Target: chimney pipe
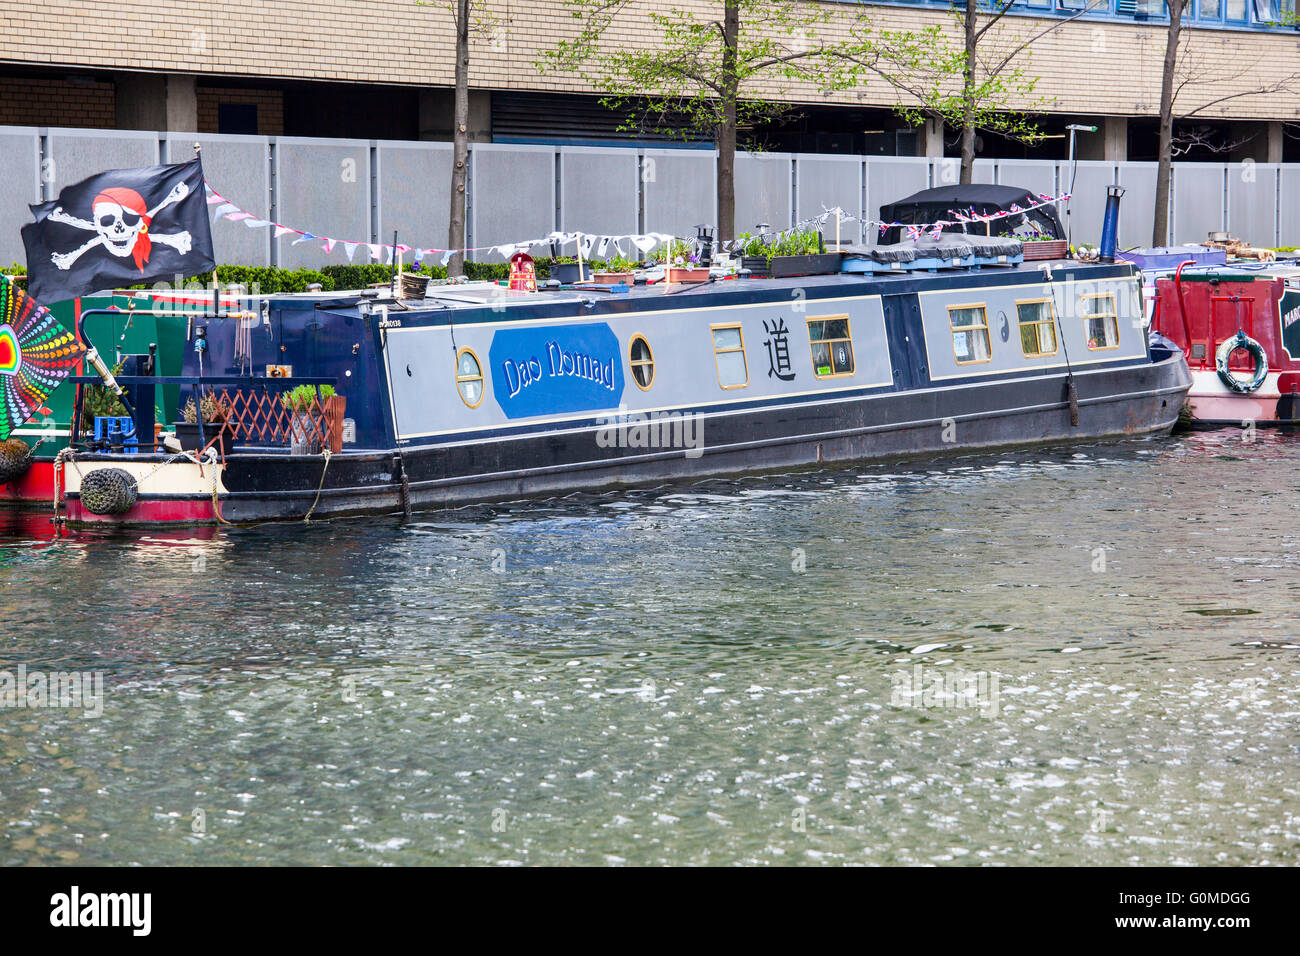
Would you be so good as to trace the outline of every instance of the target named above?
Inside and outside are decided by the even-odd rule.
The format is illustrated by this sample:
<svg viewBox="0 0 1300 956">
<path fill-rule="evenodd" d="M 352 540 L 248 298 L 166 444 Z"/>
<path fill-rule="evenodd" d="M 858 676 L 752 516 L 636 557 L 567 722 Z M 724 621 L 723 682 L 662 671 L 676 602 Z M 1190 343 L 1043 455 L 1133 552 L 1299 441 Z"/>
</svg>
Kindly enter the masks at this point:
<svg viewBox="0 0 1300 956">
<path fill-rule="evenodd" d="M 1121 197 L 1125 192 L 1125 187 L 1111 184 L 1107 189 L 1107 196 L 1099 254 L 1100 261 L 1111 263 L 1115 262 L 1118 238 L 1118 221 Z"/>
</svg>

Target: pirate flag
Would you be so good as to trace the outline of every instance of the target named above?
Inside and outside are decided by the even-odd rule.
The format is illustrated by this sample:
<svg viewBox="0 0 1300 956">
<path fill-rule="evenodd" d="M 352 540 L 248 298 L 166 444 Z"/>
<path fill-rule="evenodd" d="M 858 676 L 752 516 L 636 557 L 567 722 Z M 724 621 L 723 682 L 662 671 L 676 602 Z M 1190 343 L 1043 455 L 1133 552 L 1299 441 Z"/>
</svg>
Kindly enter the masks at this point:
<svg viewBox="0 0 1300 956">
<path fill-rule="evenodd" d="M 106 171 L 63 189 L 56 200 L 30 206 L 36 221 L 23 226 L 21 232 L 27 255 L 29 295 L 45 302 L 62 301 L 106 288 L 125 287 L 180 275 L 192 276 L 215 267 L 201 164 L 198 158 L 182 164 Z"/>
<path fill-rule="evenodd" d="M 33 416 L 42 406 L 52 391 L 76 370 L 84 353 L 75 336 L 64 328 L 51 313 L 14 285 L 11 277 L 0 275 L 0 441 L 7 440 L 13 431 Z"/>
</svg>

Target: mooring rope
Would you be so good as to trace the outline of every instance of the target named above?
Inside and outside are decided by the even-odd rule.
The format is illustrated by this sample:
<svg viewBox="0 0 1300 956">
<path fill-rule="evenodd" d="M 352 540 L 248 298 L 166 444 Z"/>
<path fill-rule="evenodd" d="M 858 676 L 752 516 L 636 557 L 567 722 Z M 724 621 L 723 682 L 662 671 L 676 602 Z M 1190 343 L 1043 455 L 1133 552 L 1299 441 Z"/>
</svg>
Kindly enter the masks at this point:
<svg viewBox="0 0 1300 956">
<path fill-rule="evenodd" d="M 309 522 L 319 501 L 321 495 L 326 474 L 332 455 L 329 448 L 323 449 L 324 464 L 320 481 L 313 503 L 304 517 L 304 523 Z"/>
<path fill-rule="evenodd" d="M 59 521 L 62 482 L 63 462 L 73 457 L 74 453 L 71 447 L 66 446 L 56 455 L 53 465 L 53 514 L 56 525 Z"/>
</svg>

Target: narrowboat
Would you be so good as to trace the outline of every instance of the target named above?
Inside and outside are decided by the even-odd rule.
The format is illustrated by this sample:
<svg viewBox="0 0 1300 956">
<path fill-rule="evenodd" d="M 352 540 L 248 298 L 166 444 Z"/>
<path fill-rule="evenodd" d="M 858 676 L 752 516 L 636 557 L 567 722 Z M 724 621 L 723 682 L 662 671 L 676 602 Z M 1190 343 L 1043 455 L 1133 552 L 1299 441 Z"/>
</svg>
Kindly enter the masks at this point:
<svg viewBox="0 0 1300 956">
<path fill-rule="evenodd" d="M 1193 379 L 1187 401 L 1194 427 L 1290 425 L 1300 420 L 1300 266 L 1294 263 L 1195 265 L 1188 263 L 1155 280 L 1156 299 L 1151 328 L 1168 346 L 1184 352 Z"/>
<path fill-rule="evenodd" d="M 180 427 L 130 448 L 109 440 L 70 446 L 52 463 L 57 515 L 71 527 L 243 523 L 350 515 L 407 514 L 480 502 L 897 457 L 1162 434 L 1174 427 L 1191 381 L 1181 349 L 1148 341 L 1138 275 L 1131 264 L 1020 260 L 1006 244 L 990 252 L 961 236 L 845 251 L 838 273 L 794 278 L 715 278 L 710 282 L 513 289 L 490 283 L 395 283 L 391 289 L 251 297 L 186 319 L 183 367 L 172 375 L 141 359 L 117 377 L 134 410 L 133 433 L 152 436 L 160 389 L 178 387 L 183 404 L 196 397 L 198 437 L 178 442 Z"/>
</svg>

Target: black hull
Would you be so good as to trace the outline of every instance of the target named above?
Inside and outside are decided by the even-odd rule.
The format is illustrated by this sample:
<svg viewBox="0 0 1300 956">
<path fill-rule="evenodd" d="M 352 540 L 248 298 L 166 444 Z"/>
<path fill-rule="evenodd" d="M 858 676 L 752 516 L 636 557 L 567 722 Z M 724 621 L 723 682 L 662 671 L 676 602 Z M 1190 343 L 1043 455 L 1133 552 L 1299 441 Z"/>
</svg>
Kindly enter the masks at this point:
<svg viewBox="0 0 1300 956">
<path fill-rule="evenodd" d="M 1036 376 L 706 415 L 702 454 L 691 458 L 681 449 L 600 448 L 593 428 L 519 436 L 457 445 L 428 445 L 381 453 L 349 453 L 332 457 L 326 467 L 321 456 L 238 455 L 228 460 L 221 503 L 223 517 L 232 524 L 301 519 L 310 511 L 313 517 L 401 513 L 495 501 L 815 466 L 827 463 L 881 460 L 1032 444 L 1058 444 L 1167 433 L 1173 428 L 1191 381 L 1180 355 L 1160 361 L 1077 373 L 1079 425 L 1071 426 L 1065 375 Z M 137 523 L 129 515 L 113 523 Z"/>
</svg>

